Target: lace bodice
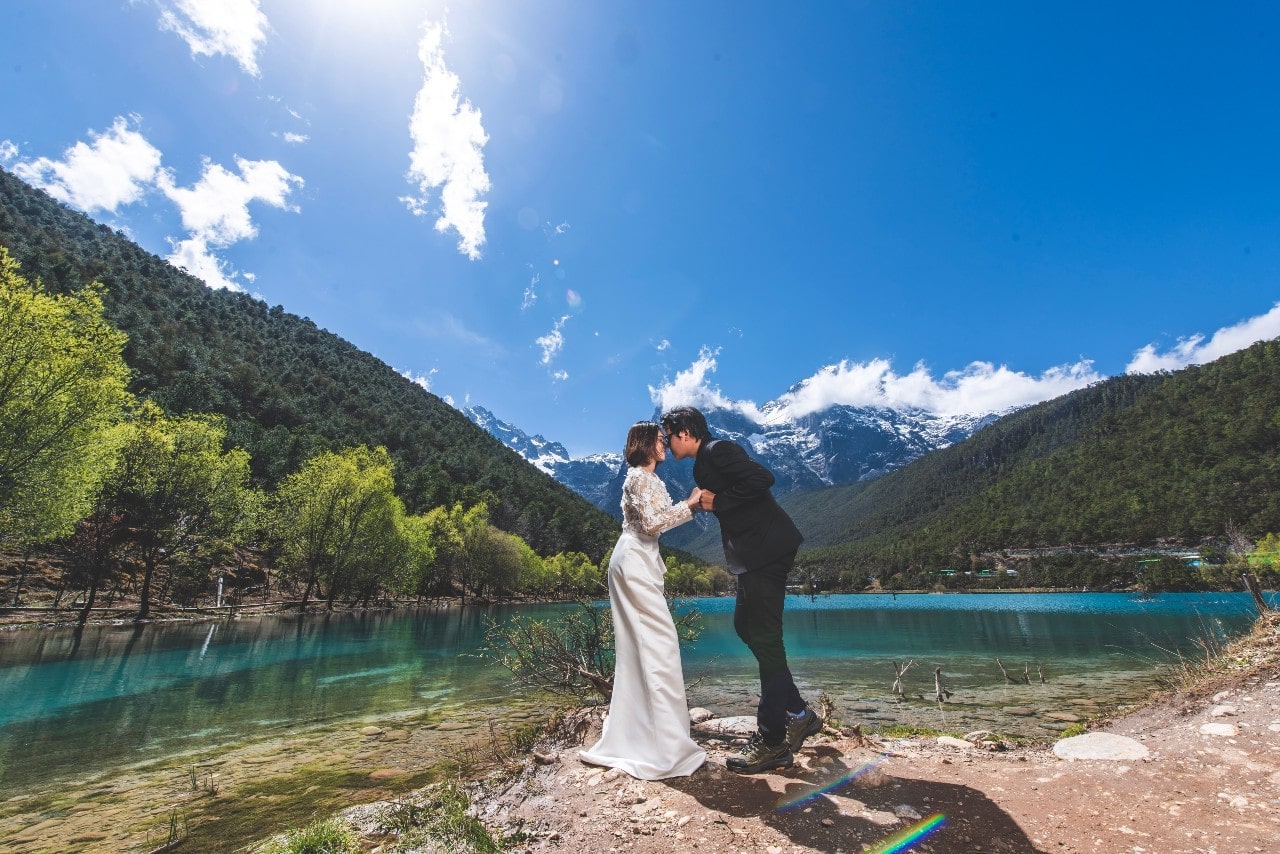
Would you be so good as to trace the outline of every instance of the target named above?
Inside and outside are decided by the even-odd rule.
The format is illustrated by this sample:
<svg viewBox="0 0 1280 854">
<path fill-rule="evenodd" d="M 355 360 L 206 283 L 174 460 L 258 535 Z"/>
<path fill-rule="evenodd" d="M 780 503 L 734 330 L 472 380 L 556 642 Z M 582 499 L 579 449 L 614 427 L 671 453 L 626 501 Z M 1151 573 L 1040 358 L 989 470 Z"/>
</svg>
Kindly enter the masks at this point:
<svg viewBox="0 0 1280 854">
<path fill-rule="evenodd" d="M 692 519 L 692 512 L 685 502 L 673 503 L 666 487 L 656 475 L 642 468 L 631 468 L 625 477 L 622 499 L 623 525 L 624 529 L 650 536 L 655 536 Z"/>
</svg>

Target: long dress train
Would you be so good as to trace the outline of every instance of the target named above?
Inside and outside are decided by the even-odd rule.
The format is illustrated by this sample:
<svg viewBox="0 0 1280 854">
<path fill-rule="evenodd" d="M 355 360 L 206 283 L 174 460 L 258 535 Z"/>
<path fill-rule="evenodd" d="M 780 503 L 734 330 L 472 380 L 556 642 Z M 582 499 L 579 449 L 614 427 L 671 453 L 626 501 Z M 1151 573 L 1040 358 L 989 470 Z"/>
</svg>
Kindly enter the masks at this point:
<svg viewBox="0 0 1280 854">
<path fill-rule="evenodd" d="M 690 725 L 678 639 L 663 591 L 663 576 L 666 570 L 658 549 L 658 533 L 690 520 L 693 514 L 683 502 L 673 504 L 663 484 L 653 473 L 634 467 L 627 474 L 623 492 L 623 530 L 610 559 L 608 579 L 614 629 L 616 661 L 613 694 L 600 741 L 579 755 L 592 764 L 616 767 L 639 779 L 652 780 L 691 774 L 704 763 L 707 754 L 689 737 Z"/>
</svg>

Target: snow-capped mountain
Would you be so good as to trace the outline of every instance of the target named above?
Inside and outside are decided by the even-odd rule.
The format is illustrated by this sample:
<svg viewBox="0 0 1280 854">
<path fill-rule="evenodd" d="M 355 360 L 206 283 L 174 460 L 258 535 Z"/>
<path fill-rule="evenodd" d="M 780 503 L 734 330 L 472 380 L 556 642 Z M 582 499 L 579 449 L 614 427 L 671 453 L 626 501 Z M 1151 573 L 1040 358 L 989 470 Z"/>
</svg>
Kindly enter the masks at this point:
<svg viewBox="0 0 1280 854">
<path fill-rule="evenodd" d="M 498 418 L 491 412 L 481 407 L 469 407 L 461 410 L 470 420 L 535 466 L 598 506 L 617 516 L 621 493 L 621 480 L 624 466 L 622 454 L 597 454 L 572 460 L 564 446 L 539 435 L 530 436 L 518 428 Z M 611 486 L 616 479 L 616 487 Z"/>
<path fill-rule="evenodd" d="M 775 495 L 876 478 L 930 452 L 960 441 L 998 417 L 997 413 L 943 417 L 926 411 L 838 405 L 792 420 L 782 404 L 772 402 L 762 407 L 763 423 L 728 409 L 705 410 L 712 435 L 737 442 L 776 475 Z M 576 460 L 570 458 L 563 446 L 538 435 L 531 437 L 479 406 L 462 410 L 472 421 L 542 470 L 611 514 L 619 515 L 624 466 L 621 454 L 599 454 Z M 692 461 L 669 460 L 657 469 L 673 496 L 684 496 L 692 487 Z"/>
</svg>

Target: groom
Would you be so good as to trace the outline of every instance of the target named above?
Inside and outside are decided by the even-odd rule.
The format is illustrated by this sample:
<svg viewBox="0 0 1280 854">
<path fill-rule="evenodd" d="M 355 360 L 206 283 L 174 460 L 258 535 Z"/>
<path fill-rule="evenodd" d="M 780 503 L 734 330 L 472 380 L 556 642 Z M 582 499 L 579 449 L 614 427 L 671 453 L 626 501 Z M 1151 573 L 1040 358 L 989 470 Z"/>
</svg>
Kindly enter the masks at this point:
<svg viewBox="0 0 1280 854">
<path fill-rule="evenodd" d="M 733 627 L 758 660 L 761 686 L 757 718 L 758 730 L 741 754 L 728 758 L 726 767 L 742 773 L 757 773 L 794 764 L 793 752 L 822 727 L 822 721 L 800 696 L 788 667 L 784 645 L 782 620 L 787 578 L 802 537 L 790 517 L 778 505 L 769 491 L 776 479 L 768 469 L 751 459 L 739 444 L 711 437 L 704 415 L 692 407 L 675 407 L 660 416 L 668 447 L 676 459 L 695 458 L 693 477 L 701 492 L 700 508 L 714 512 L 720 524 L 727 567 L 737 578 L 737 595 Z"/>
</svg>

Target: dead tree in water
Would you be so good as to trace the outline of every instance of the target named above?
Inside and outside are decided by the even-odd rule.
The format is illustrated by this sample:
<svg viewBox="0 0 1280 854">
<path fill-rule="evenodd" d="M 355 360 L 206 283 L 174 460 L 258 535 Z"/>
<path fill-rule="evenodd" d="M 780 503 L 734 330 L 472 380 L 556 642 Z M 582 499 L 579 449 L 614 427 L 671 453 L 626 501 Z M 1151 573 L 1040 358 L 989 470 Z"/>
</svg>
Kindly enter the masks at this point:
<svg viewBox="0 0 1280 854">
<path fill-rule="evenodd" d="M 1259 614 L 1266 614 L 1272 610 L 1270 606 L 1266 601 L 1262 594 L 1260 587 L 1255 577 L 1250 573 L 1246 572 L 1242 572 L 1240 576 L 1242 582 L 1252 597 Z"/>
<path fill-rule="evenodd" d="M 1046 680 L 1043 671 L 1043 666 L 1039 664 L 1037 666 L 1037 671 L 1039 678 L 1040 684 L 1046 684 Z"/>
<path fill-rule="evenodd" d="M 952 696 L 952 692 L 949 691 L 943 686 L 941 674 L 941 667 L 934 668 L 936 698 L 939 703 L 943 703 Z"/>
<path fill-rule="evenodd" d="M 1017 680 L 1010 676 L 1007 670 L 999 658 L 997 657 L 995 660 L 1001 671 L 1007 684 L 1017 684 Z"/>
<path fill-rule="evenodd" d="M 902 683 L 902 677 L 910 667 L 915 664 L 914 659 L 908 661 L 905 666 L 900 666 L 898 662 L 893 662 L 896 675 L 893 685 L 893 693 L 900 697 L 904 697 L 904 689 Z"/>
</svg>

